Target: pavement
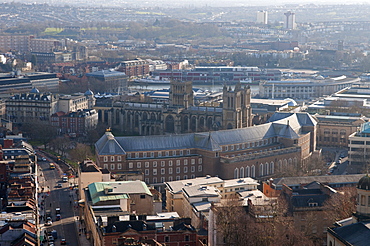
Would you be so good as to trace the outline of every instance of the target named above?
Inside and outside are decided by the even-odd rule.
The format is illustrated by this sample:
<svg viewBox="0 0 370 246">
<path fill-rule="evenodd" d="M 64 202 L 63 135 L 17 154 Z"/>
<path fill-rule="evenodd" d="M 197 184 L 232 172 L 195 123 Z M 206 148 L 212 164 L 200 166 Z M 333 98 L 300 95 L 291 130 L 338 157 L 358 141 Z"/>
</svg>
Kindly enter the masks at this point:
<svg viewBox="0 0 370 246">
<path fill-rule="evenodd" d="M 85 228 L 83 222 L 79 220 L 78 196 L 77 193 L 78 189 L 69 189 L 69 183 L 63 183 L 61 181 L 62 171 L 56 163 L 56 169 L 52 171 L 49 167 L 50 159 L 45 162 L 39 162 L 38 168 L 38 183 L 39 187 L 38 192 L 39 226 L 39 230 L 42 237 L 46 230 L 57 230 L 58 234 L 58 238 L 55 243 L 56 246 L 60 245 L 59 239 L 63 238 L 67 239 L 67 244 L 71 246 L 91 246 L 91 243 L 87 239 L 85 233 Z M 54 214 L 57 207 L 61 208 L 62 219 L 57 222 L 54 218 L 52 226 L 45 226 L 45 211 L 49 209 L 51 210 L 52 218 L 56 216 Z M 57 187 L 57 183 L 62 183 L 62 189 Z M 77 182 L 75 178 L 74 182 Z"/>
</svg>

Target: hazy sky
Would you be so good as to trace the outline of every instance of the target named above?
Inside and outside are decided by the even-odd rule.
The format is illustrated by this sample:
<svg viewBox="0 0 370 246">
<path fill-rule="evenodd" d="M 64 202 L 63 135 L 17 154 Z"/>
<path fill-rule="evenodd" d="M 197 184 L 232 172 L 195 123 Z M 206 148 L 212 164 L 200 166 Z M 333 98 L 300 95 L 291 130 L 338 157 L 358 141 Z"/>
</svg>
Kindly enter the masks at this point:
<svg viewBox="0 0 370 246">
<path fill-rule="evenodd" d="M 109 1 L 101 0 L 16 0 L 13 2 L 30 3 L 38 3 L 59 4 L 63 4 L 67 3 L 71 5 L 89 5 L 91 6 L 99 4 L 106 6 L 110 3 L 115 5 L 130 6 L 159 6 L 163 7 L 188 6 L 200 7 L 205 6 L 212 6 L 216 7 L 225 6 L 231 7 L 238 6 L 262 6 L 273 5 L 296 4 L 294 5 L 312 3 L 321 5 L 326 4 L 370 4 L 370 0 L 353 0 L 349 2 L 348 0 L 296 0 L 298 1 L 290 0 L 223 0 L 183 0 L 179 1 L 173 0 L 113 0 Z M 5 2 L 10 2 L 8 1 L 2 1 Z"/>
</svg>

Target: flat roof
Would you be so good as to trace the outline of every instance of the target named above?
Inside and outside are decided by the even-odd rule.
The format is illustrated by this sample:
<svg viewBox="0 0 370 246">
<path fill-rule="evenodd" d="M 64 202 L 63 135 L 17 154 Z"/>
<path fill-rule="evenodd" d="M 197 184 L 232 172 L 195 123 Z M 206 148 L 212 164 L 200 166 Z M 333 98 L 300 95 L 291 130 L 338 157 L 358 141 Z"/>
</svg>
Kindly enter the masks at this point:
<svg viewBox="0 0 370 246">
<path fill-rule="evenodd" d="M 255 180 L 251 178 L 239 178 L 241 179 L 237 179 L 225 180 L 224 183 L 224 187 L 230 187 L 244 185 L 246 184 L 251 185 L 258 185 L 259 183 Z"/>
<path fill-rule="evenodd" d="M 219 190 L 216 188 L 212 186 L 207 186 L 198 185 L 194 186 L 191 186 L 185 187 L 182 189 L 188 196 L 189 197 L 216 197 L 220 196 Z"/>
<path fill-rule="evenodd" d="M 184 187 L 194 185 L 206 185 L 210 184 L 223 183 L 223 180 L 218 177 L 211 177 L 207 176 L 205 177 L 200 177 L 192 179 L 182 180 L 176 181 L 166 182 L 166 186 L 174 193 L 180 193 Z"/>
</svg>

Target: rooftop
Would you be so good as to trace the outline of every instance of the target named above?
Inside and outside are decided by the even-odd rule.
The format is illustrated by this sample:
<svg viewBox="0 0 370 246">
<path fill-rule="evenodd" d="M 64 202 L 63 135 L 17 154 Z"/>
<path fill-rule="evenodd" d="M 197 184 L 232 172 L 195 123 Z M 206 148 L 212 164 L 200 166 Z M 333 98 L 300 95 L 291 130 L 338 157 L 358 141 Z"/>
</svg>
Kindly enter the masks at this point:
<svg viewBox="0 0 370 246">
<path fill-rule="evenodd" d="M 106 182 L 96 182 L 88 185 L 89 192 L 93 203 L 94 204 L 98 202 L 103 201 L 123 199 L 128 199 L 130 194 L 146 194 L 152 197 L 152 194 L 145 183 L 141 181 L 137 180 L 138 181 L 128 181 Z"/>
<path fill-rule="evenodd" d="M 113 70 L 101 70 L 103 71 L 98 71 L 86 74 L 87 77 L 97 77 L 101 78 L 112 77 L 122 76 L 126 76 L 127 75 L 123 72 L 121 72 Z"/>
<path fill-rule="evenodd" d="M 218 189 L 212 186 L 208 186 L 196 185 L 194 186 L 186 186 L 182 189 L 187 196 L 190 197 L 216 197 L 220 196 L 219 191 Z"/>
<path fill-rule="evenodd" d="M 370 232 L 369 228 L 370 226 L 370 222 L 359 222 L 361 223 L 357 223 L 341 227 L 331 229 L 329 232 L 330 233 L 335 235 L 340 239 L 344 240 L 352 245 L 361 246 L 365 246 L 369 245 Z"/>
<path fill-rule="evenodd" d="M 111 132 L 107 132 L 96 142 L 95 146 L 99 155 L 124 154 L 131 151 L 144 151 L 199 148 L 214 151 L 221 151 L 221 146 L 231 144 L 246 143 L 263 139 L 268 139 L 277 136 L 287 138 L 297 138 L 301 131 L 302 126 L 315 126 L 316 122 L 313 117 L 306 113 L 276 113 L 270 118 L 270 122 L 265 124 L 249 127 L 237 129 L 206 132 L 170 135 L 150 136 L 115 137 Z"/>
<path fill-rule="evenodd" d="M 201 202 L 193 203 L 192 205 L 196 211 L 197 212 L 208 212 L 210 210 L 212 203 L 207 201 L 203 201 L 205 202 Z"/>
<path fill-rule="evenodd" d="M 223 180 L 218 177 L 213 177 L 207 176 L 205 177 L 199 177 L 192 179 L 183 180 L 168 182 L 165 183 L 167 187 L 173 193 L 180 193 L 182 190 L 182 188 L 189 186 L 205 185 L 212 184 L 212 185 L 217 184 L 222 184 L 223 182 Z"/>
<path fill-rule="evenodd" d="M 271 202 L 276 200 L 277 199 L 272 199 L 265 196 L 262 191 L 255 189 L 257 190 L 246 191 L 242 191 L 238 192 L 239 196 L 243 199 L 243 204 L 244 206 L 248 206 L 248 200 L 250 200 L 253 205 L 258 206 L 262 206 L 266 205 L 271 204 Z"/>
<path fill-rule="evenodd" d="M 323 184 L 327 184 L 331 186 L 338 184 L 353 184 L 353 185 L 357 184 L 360 179 L 365 175 L 363 174 L 353 174 L 351 175 L 333 175 L 317 176 L 295 177 L 288 177 L 278 178 L 273 180 L 273 184 L 278 187 L 280 187 L 284 184 L 290 187 L 295 186 L 299 186 L 311 183 L 315 181 L 316 181 Z"/>
<path fill-rule="evenodd" d="M 100 172 L 99 167 L 91 160 L 86 160 L 80 164 L 80 168 L 81 172 Z"/>
<path fill-rule="evenodd" d="M 239 178 L 241 179 L 237 179 L 225 180 L 224 182 L 224 186 L 225 188 L 230 187 L 239 186 L 248 184 L 249 185 L 258 185 L 258 182 L 255 180 L 251 178 Z"/>
</svg>

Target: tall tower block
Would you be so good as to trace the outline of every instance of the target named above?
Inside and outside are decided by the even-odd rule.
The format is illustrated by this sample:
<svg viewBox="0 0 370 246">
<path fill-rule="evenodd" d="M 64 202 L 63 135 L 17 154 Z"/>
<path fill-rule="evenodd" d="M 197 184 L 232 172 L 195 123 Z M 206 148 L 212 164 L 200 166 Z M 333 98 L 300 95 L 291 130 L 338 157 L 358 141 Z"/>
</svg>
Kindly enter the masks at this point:
<svg viewBox="0 0 370 246">
<path fill-rule="evenodd" d="M 259 24 L 263 24 L 267 25 L 268 23 L 268 12 L 266 11 L 258 11 L 257 14 L 257 19 L 256 23 Z"/>
<path fill-rule="evenodd" d="M 290 11 L 289 11 L 285 13 L 284 14 L 286 18 L 285 19 L 285 28 L 288 29 L 295 29 L 296 27 L 295 17 L 295 13 L 293 13 Z"/>
</svg>

